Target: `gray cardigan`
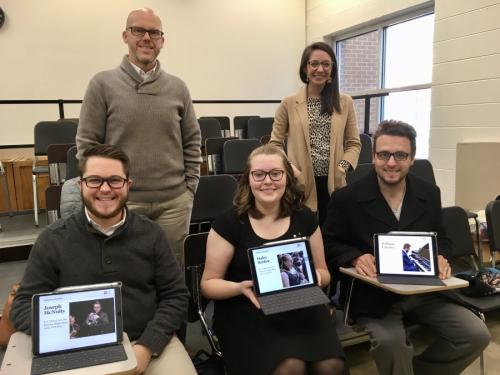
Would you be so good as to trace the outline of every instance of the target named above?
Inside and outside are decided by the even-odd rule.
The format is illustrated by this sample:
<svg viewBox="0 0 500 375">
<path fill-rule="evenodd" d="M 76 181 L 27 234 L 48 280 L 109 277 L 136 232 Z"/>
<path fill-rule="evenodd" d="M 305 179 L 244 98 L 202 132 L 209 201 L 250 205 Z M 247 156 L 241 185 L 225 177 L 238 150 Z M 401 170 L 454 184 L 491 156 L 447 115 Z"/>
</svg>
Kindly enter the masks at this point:
<svg viewBox="0 0 500 375">
<path fill-rule="evenodd" d="M 21 284 L 13 304 L 10 316 L 16 330 L 31 333 L 31 298 L 33 294 L 51 291 L 59 287 L 119 281 L 122 283 L 124 329 L 130 339 L 149 348 L 159 355 L 186 318 L 189 295 L 180 269 L 169 247 L 165 235 L 157 224 L 144 217 L 128 211 L 126 222 L 112 235 L 108 237 L 97 231 L 89 224 L 83 210 L 69 218 L 60 220 L 43 230 L 33 246 Z"/>
</svg>

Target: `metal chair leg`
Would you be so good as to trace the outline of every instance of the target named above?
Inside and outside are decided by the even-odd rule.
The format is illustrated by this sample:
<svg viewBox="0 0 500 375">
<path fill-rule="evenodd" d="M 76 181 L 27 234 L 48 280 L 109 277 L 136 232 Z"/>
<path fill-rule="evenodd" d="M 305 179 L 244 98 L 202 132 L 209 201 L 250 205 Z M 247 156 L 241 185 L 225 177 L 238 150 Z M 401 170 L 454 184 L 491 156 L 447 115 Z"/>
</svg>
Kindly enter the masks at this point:
<svg viewBox="0 0 500 375">
<path fill-rule="evenodd" d="M 33 192 L 33 196 L 34 212 L 35 226 L 39 226 L 38 210 L 38 206 L 37 187 L 37 178 L 36 174 L 33 174 L 32 177 Z"/>
<path fill-rule="evenodd" d="M 479 220 L 476 216 L 474 219 L 476 230 L 476 242 L 478 254 L 477 253 L 479 264 L 479 268 L 481 269 L 484 267 L 482 249 L 480 237 L 480 225 Z"/>
<path fill-rule="evenodd" d="M 354 286 L 355 278 L 353 277 L 351 277 L 351 281 L 349 289 L 347 302 L 345 307 L 344 310 L 344 323 L 346 326 L 350 326 L 349 321 L 349 316 L 350 304 L 352 295 L 352 291 Z"/>
<path fill-rule="evenodd" d="M 483 375 L 485 374 L 485 370 L 484 355 L 484 350 L 480 355 L 480 374 Z M 485 314 L 479 311 L 477 313 L 481 320 L 486 324 Z"/>
</svg>

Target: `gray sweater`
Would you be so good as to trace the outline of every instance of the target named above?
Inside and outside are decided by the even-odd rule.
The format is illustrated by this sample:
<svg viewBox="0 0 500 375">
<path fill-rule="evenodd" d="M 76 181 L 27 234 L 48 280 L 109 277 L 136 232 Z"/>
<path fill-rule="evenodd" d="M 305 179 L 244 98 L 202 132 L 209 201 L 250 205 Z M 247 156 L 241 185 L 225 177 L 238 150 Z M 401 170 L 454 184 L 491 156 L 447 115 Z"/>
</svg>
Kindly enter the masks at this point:
<svg viewBox="0 0 500 375">
<path fill-rule="evenodd" d="M 201 134 L 188 89 L 181 79 L 162 71 L 159 60 L 155 72 L 144 82 L 125 56 L 120 66 L 112 70 L 98 73 L 90 81 L 82 106 L 76 140 L 79 158 L 85 149 L 92 145 L 103 143 L 116 145 L 123 149 L 131 159 L 130 177 L 133 181 L 128 200 L 139 202 L 157 202 L 172 199 L 179 196 L 188 189 L 195 193 L 199 179 L 199 170 L 201 162 Z"/>
<path fill-rule="evenodd" d="M 43 230 L 32 248 L 20 288 L 15 298 L 10 315 L 16 330 L 31 333 L 31 296 L 36 293 L 48 292 L 60 287 L 118 281 L 122 281 L 123 311 L 124 330 L 130 338 L 160 354 L 186 318 L 188 299 L 188 292 L 180 269 L 169 247 L 165 235 L 157 224 L 144 217 L 129 211 L 124 225 L 117 229 L 109 238 L 91 227 L 83 210 L 65 220 L 60 220 Z"/>
</svg>

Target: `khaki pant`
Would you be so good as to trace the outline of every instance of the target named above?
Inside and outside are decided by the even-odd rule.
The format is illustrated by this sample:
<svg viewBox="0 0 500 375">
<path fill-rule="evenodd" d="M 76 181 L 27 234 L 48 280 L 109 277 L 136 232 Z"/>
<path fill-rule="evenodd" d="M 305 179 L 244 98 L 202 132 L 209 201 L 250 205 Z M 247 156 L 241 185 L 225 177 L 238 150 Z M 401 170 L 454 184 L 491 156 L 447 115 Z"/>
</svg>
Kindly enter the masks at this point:
<svg viewBox="0 0 500 375">
<path fill-rule="evenodd" d="M 175 335 L 174 335 L 171 340 L 158 358 L 152 358 L 144 375 L 196 375 L 196 371 L 188 354 L 183 345 Z"/>
<path fill-rule="evenodd" d="M 167 237 L 168 242 L 177 260 L 183 269 L 184 259 L 183 243 L 185 238 L 189 232 L 189 228 L 193 203 L 193 194 L 189 189 L 186 192 L 175 198 L 164 202 L 144 203 L 128 201 L 126 206 L 132 211 L 138 214 L 144 215 L 158 223 L 164 231 Z"/>
<path fill-rule="evenodd" d="M 490 335 L 486 326 L 483 321 L 466 308 L 450 301 L 437 293 L 429 293 L 406 297 L 393 305 L 391 311 L 380 319 L 363 317 L 357 319 L 357 323 L 371 334 L 371 353 L 375 360 L 379 375 L 456 375 L 461 373 L 470 363 L 476 359 L 489 343 Z M 403 318 L 407 318 L 412 321 L 427 327 L 436 334 L 436 338 L 430 346 L 416 357 L 403 324 Z"/>
</svg>

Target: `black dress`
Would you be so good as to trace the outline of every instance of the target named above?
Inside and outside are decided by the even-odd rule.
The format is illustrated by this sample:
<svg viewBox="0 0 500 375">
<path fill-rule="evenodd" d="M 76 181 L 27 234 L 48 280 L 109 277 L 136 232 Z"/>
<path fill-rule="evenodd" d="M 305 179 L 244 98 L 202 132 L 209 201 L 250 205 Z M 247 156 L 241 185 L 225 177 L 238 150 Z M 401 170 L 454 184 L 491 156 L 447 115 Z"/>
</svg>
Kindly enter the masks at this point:
<svg viewBox="0 0 500 375">
<path fill-rule="evenodd" d="M 266 316 L 259 310 L 243 295 L 225 300 L 215 301 L 215 331 L 219 338 L 227 370 L 229 375 L 242 374 L 261 375 L 270 374 L 282 360 L 289 358 L 298 358 L 308 362 L 315 362 L 331 358 L 344 357 L 335 328 L 326 306 L 317 306 Z M 233 209 L 220 216 L 213 225 L 213 229 L 235 247 L 235 252 L 226 272 L 225 280 L 238 282 L 251 279 L 251 273 L 246 249 L 271 241 L 257 236 L 253 230 L 247 216 L 240 221 Z M 312 235 L 318 226 L 316 216 L 308 209 L 304 208 L 291 216 L 289 229 L 284 235 L 272 240 L 278 240 Z"/>
</svg>

